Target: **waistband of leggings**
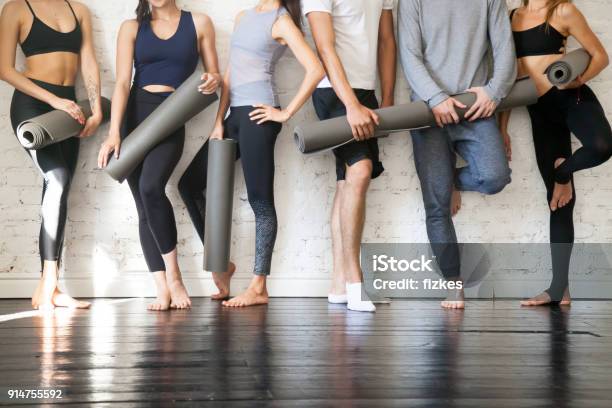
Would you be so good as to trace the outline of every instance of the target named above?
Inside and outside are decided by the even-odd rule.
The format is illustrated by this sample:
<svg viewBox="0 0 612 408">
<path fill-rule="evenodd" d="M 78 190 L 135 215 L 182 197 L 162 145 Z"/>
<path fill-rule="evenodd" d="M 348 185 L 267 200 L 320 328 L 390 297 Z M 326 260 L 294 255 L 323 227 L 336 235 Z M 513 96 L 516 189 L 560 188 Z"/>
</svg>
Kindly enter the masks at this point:
<svg viewBox="0 0 612 408">
<path fill-rule="evenodd" d="M 68 86 L 59 85 L 50 83 L 32 78 L 28 78 L 33 82 L 40 87 L 57 96 L 61 98 L 70 99 L 74 100 L 76 95 L 75 87 L 74 85 Z M 18 90 L 15 90 L 15 93 L 24 95 L 34 99 L 36 99 Z"/>
<path fill-rule="evenodd" d="M 131 96 L 136 102 L 160 104 L 161 103 L 170 96 L 174 92 L 161 92 L 157 93 L 155 92 L 151 92 L 133 85 L 131 92 Z"/>
</svg>

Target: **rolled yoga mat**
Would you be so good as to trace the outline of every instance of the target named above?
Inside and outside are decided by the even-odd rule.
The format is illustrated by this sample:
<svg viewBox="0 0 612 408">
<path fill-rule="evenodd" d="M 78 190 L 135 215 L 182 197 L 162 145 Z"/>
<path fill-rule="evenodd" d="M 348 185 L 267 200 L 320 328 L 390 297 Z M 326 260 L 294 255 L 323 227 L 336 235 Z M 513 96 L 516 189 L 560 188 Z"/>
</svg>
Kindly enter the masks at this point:
<svg viewBox="0 0 612 408">
<path fill-rule="evenodd" d="M 338 147 L 351 142 L 354 140 L 350 126 L 345 116 L 309 124 L 305 127 L 297 126 L 294 132 L 295 141 L 302 153 L 315 153 Z M 379 117 L 380 123 L 376 130 L 375 137 L 385 136 L 392 133 L 436 126 L 434 115 L 426 103 L 421 101 L 375 110 Z M 498 111 L 505 110 L 537 103 L 538 95 L 534 82 L 530 79 L 523 79 L 516 82 L 510 93 L 498 106 Z M 472 92 L 453 96 L 469 107 L 475 102 L 476 96 Z M 466 113 L 467 109 L 457 111 L 462 116 Z"/>
<path fill-rule="evenodd" d="M 562 86 L 572 82 L 579 76 L 585 72 L 589 65 L 591 60 L 590 54 L 585 49 L 581 48 L 574 51 L 567 53 L 564 57 L 550 65 L 545 72 L 550 82 L 556 86 Z"/>
<path fill-rule="evenodd" d="M 230 139 L 216 140 L 209 140 L 206 198 L 206 206 L 204 240 L 204 270 L 211 272 L 226 272 L 229 267 L 229 261 L 231 242 L 231 232 L 233 205 L 234 175 L 237 147 L 236 141 Z"/>
<path fill-rule="evenodd" d="M 79 135 L 84 127 L 67 113 L 61 110 L 55 110 L 25 121 L 19 124 L 17 128 L 17 136 L 19 141 L 24 148 L 32 150 L 40 149 L 55 143 L 57 143 L 72 137 Z M 103 121 L 107 121 L 110 116 L 110 109 L 111 103 L 107 98 L 102 98 L 102 105 Z M 77 103 L 83 112 L 85 117 L 88 118 L 92 115 L 91 107 L 89 101 L 81 101 Z"/>
<path fill-rule="evenodd" d="M 198 91 L 198 87 L 201 83 L 201 72 L 195 72 L 176 90 L 149 116 L 132 132 L 122 142 L 119 159 L 111 157 L 105 170 L 115 180 L 123 182 L 134 169 L 139 165 L 150 150 L 183 125 L 218 99 L 217 94 L 205 95 Z"/>
</svg>

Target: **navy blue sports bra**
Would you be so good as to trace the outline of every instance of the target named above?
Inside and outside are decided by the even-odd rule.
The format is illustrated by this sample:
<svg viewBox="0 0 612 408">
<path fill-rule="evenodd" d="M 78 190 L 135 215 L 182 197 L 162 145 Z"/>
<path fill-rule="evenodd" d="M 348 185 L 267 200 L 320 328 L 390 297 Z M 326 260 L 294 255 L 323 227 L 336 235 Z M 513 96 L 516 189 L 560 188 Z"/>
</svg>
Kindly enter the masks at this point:
<svg viewBox="0 0 612 408">
<path fill-rule="evenodd" d="M 517 56 L 519 58 L 530 56 L 552 55 L 557 54 L 563 54 L 566 40 L 567 38 L 551 25 L 546 23 L 541 24 L 528 30 L 518 31 L 513 31 L 513 35 L 515 43 Z M 516 9 L 511 12 L 510 17 L 512 21 Z"/>
<path fill-rule="evenodd" d="M 135 42 L 134 59 L 135 72 L 134 85 L 140 88 L 150 85 L 165 85 L 176 89 L 194 72 L 197 66 L 199 55 L 197 43 L 197 32 L 190 12 L 181 11 L 180 21 L 176 33 L 166 40 L 160 39 L 153 31 L 149 20 L 140 24 Z"/>
<path fill-rule="evenodd" d="M 27 37 L 21 44 L 22 51 L 26 57 L 55 52 L 69 52 L 79 54 L 82 43 L 82 34 L 80 25 L 77 17 L 73 9 L 68 0 L 65 0 L 73 15 L 76 23 L 75 27 L 72 31 L 65 33 L 56 30 L 50 27 L 38 18 L 29 2 L 25 1 L 33 16 L 33 20 L 32 25 Z"/>
</svg>

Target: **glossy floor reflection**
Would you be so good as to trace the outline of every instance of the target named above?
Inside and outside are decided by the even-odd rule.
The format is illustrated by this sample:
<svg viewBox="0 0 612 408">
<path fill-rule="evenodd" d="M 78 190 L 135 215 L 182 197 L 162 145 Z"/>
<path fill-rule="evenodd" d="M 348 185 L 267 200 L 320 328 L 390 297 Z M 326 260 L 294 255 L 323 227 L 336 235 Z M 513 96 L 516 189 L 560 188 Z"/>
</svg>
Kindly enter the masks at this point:
<svg viewBox="0 0 612 408">
<path fill-rule="evenodd" d="M 612 407 L 612 301 L 578 301 L 570 308 L 519 308 L 516 301 L 471 301 L 466 312 L 441 310 L 435 301 L 395 301 L 390 305 L 380 305 L 376 314 L 349 312 L 342 306 L 330 305 L 323 299 L 273 299 L 268 306 L 245 309 L 226 309 L 208 299 L 195 299 L 192 311 L 146 312 L 144 299 L 95 300 L 91 311 L 57 310 L 51 314 L 27 313 L 29 300 L 0 300 L 0 405 L 48 406 L 61 402 L 85 406 L 185 406 L 254 407 L 262 406 L 356 407 Z M 38 389 L 42 388 L 63 390 L 63 400 L 9 400 L 7 389 Z"/>
</svg>

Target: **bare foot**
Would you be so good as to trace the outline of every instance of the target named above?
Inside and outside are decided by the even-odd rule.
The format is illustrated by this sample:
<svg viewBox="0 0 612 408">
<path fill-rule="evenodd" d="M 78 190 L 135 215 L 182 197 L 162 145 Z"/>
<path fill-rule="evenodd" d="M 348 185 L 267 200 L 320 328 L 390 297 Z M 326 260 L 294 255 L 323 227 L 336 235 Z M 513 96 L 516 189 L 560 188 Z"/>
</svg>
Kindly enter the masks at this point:
<svg viewBox="0 0 612 408">
<path fill-rule="evenodd" d="M 175 279 L 169 280 L 168 284 L 168 288 L 170 293 L 171 300 L 170 307 L 177 309 L 187 309 L 191 307 L 191 301 L 181 278 Z"/>
<path fill-rule="evenodd" d="M 573 196 L 572 185 L 571 181 L 565 184 L 555 183 L 553 194 L 550 204 L 551 211 L 554 211 L 565 206 L 572 200 Z M 560 158 L 555 161 L 555 168 L 558 168 L 565 160 L 564 158 Z"/>
<path fill-rule="evenodd" d="M 521 306 L 542 306 L 549 305 L 553 302 L 548 292 L 543 292 L 536 296 L 529 299 L 523 300 L 520 302 Z M 571 305 L 571 299 L 568 287 L 564 292 L 562 300 L 558 303 L 561 305 Z"/>
<path fill-rule="evenodd" d="M 239 295 L 227 301 L 222 302 L 223 306 L 232 307 L 243 307 L 266 304 L 268 303 L 269 299 L 266 287 L 266 276 L 255 276 L 246 291 Z"/>
<path fill-rule="evenodd" d="M 571 297 L 569 292 L 569 288 L 566 288 L 566 290 L 564 292 L 562 300 L 561 299 L 560 305 L 568 306 L 571 305 Z"/>
<path fill-rule="evenodd" d="M 53 304 L 57 307 L 61 307 L 81 309 L 87 309 L 91 306 L 91 302 L 81 301 L 77 300 L 66 294 L 61 292 L 60 290 L 56 288 L 53 294 L 52 300 Z"/>
<path fill-rule="evenodd" d="M 453 217 L 458 213 L 461 208 L 462 204 L 462 201 L 461 192 L 454 188 L 453 189 L 451 200 L 451 214 Z"/>
<path fill-rule="evenodd" d="M 464 293 L 463 289 L 449 289 L 448 292 L 447 298 L 441 302 L 441 307 L 445 309 L 465 309 Z"/>
<path fill-rule="evenodd" d="M 547 305 L 551 303 L 552 301 L 550 295 L 546 292 L 542 292 L 542 293 L 534 297 L 524 300 L 520 301 L 521 306 L 536 306 Z"/>
<path fill-rule="evenodd" d="M 158 294 L 155 300 L 147 306 L 147 309 L 151 311 L 165 311 L 169 309 L 171 300 L 171 296 L 169 290 L 158 290 Z"/>
<path fill-rule="evenodd" d="M 228 300 L 230 293 L 230 282 L 233 275 L 236 269 L 235 263 L 230 262 L 228 271 L 221 273 L 212 272 L 213 280 L 219 291 L 217 294 L 213 294 L 211 297 L 212 300 Z"/>
<path fill-rule="evenodd" d="M 51 274 L 43 275 L 39 281 L 39 282 L 32 298 L 32 305 L 34 309 L 41 310 L 52 310 L 56 307 L 53 302 L 53 298 L 54 294 L 57 289 L 57 279 Z"/>
</svg>

